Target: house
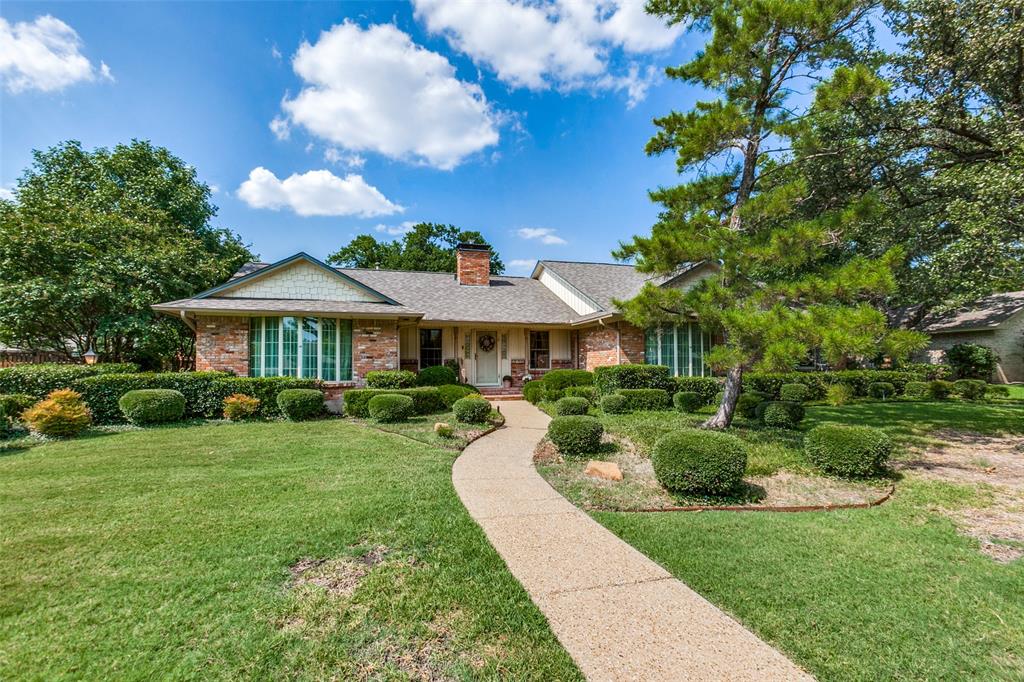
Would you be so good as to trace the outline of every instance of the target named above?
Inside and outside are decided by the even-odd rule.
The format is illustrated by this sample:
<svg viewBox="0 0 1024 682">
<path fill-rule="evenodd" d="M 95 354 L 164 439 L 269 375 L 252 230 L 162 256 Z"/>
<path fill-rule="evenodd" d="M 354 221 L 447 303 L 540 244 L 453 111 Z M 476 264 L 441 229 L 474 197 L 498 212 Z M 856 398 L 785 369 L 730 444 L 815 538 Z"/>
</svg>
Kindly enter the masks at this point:
<svg viewBox="0 0 1024 682">
<path fill-rule="evenodd" d="M 920 328 L 931 336 L 929 348 L 925 351 L 928 362 L 939 363 L 943 361 L 946 350 L 955 344 L 972 343 L 989 347 L 997 353 L 1001 359 L 991 380 L 1003 383 L 1024 382 L 1024 290 L 990 295 L 954 311 L 926 317 Z"/>
<path fill-rule="evenodd" d="M 713 264 L 689 264 L 667 277 L 651 277 L 628 265 L 554 261 L 539 261 L 530 277 L 490 276 L 490 249 L 486 245 L 462 244 L 458 246 L 456 273 L 334 268 L 302 252 L 275 263 L 247 263 L 226 283 L 190 298 L 155 305 L 154 310 L 179 317 L 196 331 L 196 370 L 229 370 L 239 375 L 317 377 L 340 389 L 363 384 L 368 371 L 422 368 L 456 360 L 464 380 L 480 387 L 499 387 L 507 376 L 519 387 L 526 375 L 535 377 L 555 368 L 593 368 L 603 365 L 646 362 L 669 365 L 676 375 L 709 375 L 702 355 L 712 340 L 695 322 L 645 331 L 625 322 L 612 300 L 634 297 L 648 280 L 660 286 L 689 287 L 712 272 Z"/>
</svg>

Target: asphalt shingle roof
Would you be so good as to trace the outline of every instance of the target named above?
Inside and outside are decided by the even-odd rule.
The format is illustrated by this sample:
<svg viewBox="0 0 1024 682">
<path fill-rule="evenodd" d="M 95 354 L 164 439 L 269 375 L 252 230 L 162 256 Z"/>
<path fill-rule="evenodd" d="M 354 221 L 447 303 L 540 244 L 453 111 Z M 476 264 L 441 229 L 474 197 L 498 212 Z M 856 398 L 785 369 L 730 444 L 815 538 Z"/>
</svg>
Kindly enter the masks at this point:
<svg viewBox="0 0 1024 682">
<path fill-rule="evenodd" d="M 541 260 L 540 264 L 598 304 L 605 311 L 617 310 L 612 300 L 627 300 L 637 295 L 647 281 L 660 285 L 693 269 L 697 264 L 686 263 L 669 276 L 662 276 L 639 272 L 633 265 L 566 261 Z"/>
<path fill-rule="evenodd" d="M 1024 310 L 1024 290 L 990 295 L 958 310 L 930 317 L 924 321 L 923 330 L 929 333 L 936 333 L 978 329 L 994 329 L 1014 315 Z"/>
<path fill-rule="evenodd" d="M 375 316 L 420 316 L 419 312 L 405 306 L 374 302 L 285 299 L 209 297 L 185 299 L 154 305 L 155 310 L 172 312 L 179 309 L 229 313 L 240 312 L 347 314 Z"/>
</svg>

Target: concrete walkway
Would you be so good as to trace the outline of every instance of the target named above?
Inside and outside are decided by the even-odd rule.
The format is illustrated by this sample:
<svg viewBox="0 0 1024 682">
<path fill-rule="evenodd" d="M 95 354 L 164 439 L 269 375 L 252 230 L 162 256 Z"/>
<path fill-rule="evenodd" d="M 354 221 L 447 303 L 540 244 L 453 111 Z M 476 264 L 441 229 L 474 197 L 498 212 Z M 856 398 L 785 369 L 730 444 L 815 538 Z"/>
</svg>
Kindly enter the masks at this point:
<svg viewBox="0 0 1024 682">
<path fill-rule="evenodd" d="M 526 401 L 500 403 L 507 426 L 471 444 L 454 463 L 453 484 L 472 517 L 477 521 L 508 566 L 549 621 L 550 626 L 588 680 L 811 680 L 805 672 L 656 564 L 574 506 L 547 484 L 532 466 L 532 452 L 545 433 L 548 417 Z"/>
</svg>

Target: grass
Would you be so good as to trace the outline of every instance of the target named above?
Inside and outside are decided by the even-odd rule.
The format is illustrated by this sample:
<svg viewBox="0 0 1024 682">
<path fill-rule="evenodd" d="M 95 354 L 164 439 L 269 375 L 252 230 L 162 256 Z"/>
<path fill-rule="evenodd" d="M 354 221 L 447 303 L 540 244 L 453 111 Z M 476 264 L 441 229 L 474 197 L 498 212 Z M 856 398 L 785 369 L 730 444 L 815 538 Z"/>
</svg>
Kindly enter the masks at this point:
<svg viewBox="0 0 1024 682">
<path fill-rule="evenodd" d="M 454 453 L 337 420 L 302 423 L 216 424 L 134 431 L 35 446 L 0 457 L 0 679 L 302 679 L 404 678 L 579 679 L 579 675 L 538 612 L 463 508 L 449 481 Z M 388 551 L 348 596 L 315 587 L 291 589 L 289 567 L 303 559 L 353 559 L 383 545 Z"/>
<path fill-rule="evenodd" d="M 353 420 L 369 427 L 396 434 L 437 447 L 460 450 L 486 430 L 504 423 L 504 418 L 498 411 L 492 411 L 485 424 L 463 424 L 457 421 L 453 412 L 412 417 L 403 422 L 383 423 L 371 419 Z M 453 429 L 453 436 L 448 438 L 439 436 L 434 430 L 434 425 L 440 422 L 449 424 Z"/>
</svg>

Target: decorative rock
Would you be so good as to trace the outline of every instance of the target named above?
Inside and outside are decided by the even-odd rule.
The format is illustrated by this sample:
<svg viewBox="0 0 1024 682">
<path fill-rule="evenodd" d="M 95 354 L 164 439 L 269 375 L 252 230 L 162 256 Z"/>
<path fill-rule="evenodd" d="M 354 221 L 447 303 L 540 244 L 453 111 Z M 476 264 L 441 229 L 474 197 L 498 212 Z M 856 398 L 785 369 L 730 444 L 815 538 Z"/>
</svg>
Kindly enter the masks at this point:
<svg viewBox="0 0 1024 682">
<path fill-rule="evenodd" d="M 619 467 L 616 463 L 592 460 L 587 463 L 584 474 L 586 475 L 613 481 L 621 481 L 623 476 Z"/>
</svg>

